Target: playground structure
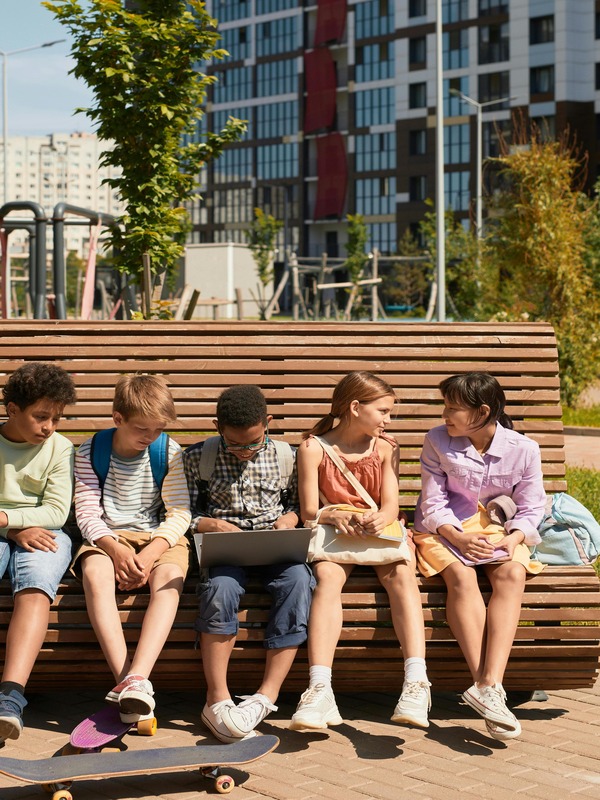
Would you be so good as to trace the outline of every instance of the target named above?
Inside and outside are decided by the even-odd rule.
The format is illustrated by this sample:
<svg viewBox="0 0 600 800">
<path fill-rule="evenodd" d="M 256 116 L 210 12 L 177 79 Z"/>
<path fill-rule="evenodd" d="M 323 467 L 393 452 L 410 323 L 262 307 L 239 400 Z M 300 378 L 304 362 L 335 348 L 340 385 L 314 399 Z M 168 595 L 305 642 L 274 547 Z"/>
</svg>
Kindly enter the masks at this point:
<svg viewBox="0 0 600 800">
<path fill-rule="evenodd" d="M 88 226 L 90 230 L 89 247 L 79 318 L 90 319 L 96 285 L 96 257 L 98 240 L 102 229 L 117 225 L 114 216 L 60 202 L 55 207 L 50 218 L 39 203 L 28 201 L 12 201 L 4 204 L 0 209 L 0 316 L 4 319 L 10 318 L 17 309 L 9 252 L 9 238 L 11 233 L 17 230 L 25 230 L 29 236 L 28 274 L 20 278 L 25 282 L 27 302 L 24 315 L 39 319 L 50 318 L 67 319 L 66 279 L 65 226 Z M 50 292 L 48 288 L 47 235 L 52 230 L 52 263 Z M 12 212 L 28 212 L 33 216 L 29 218 L 10 216 Z M 104 297 L 104 306 L 107 313 L 109 304 Z"/>
<path fill-rule="evenodd" d="M 38 202 L 14 201 L 0 207 L 0 318 L 6 319 L 15 316 L 67 319 L 65 226 L 89 226 L 89 246 L 82 287 L 78 281 L 75 305 L 77 318 L 126 319 L 141 306 L 135 289 L 116 271 L 112 276 L 114 292 L 109 292 L 104 281 L 96 279 L 96 260 L 98 241 L 102 230 L 117 225 L 114 216 L 60 202 L 56 205 L 50 218 Z M 382 283 L 381 268 L 399 262 L 410 266 L 431 260 L 428 256 L 382 256 L 375 247 L 367 256 L 363 270 L 356 281 L 349 281 L 345 258 L 330 258 L 325 252 L 318 258 L 299 257 L 296 253 L 286 253 L 283 271 L 271 297 L 264 305 L 264 318 L 268 320 L 279 310 L 281 300 L 286 299 L 294 321 L 328 319 L 348 321 L 354 318 L 386 320 L 389 313 L 413 311 L 415 304 L 408 300 L 400 304 L 383 306 L 379 291 Z M 222 308 L 236 305 L 238 319 L 243 318 L 244 301 L 240 287 L 234 287 L 235 295 L 225 299 L 201 294 L 193 284 L 181 286 L 180 295 L 164 299 L 162 280 L 152 275 L 148 260 L 143 269 L 142 313 L 146 319 L 152 316 L 152 305 L 164 301 L 176 319 L 191 319 L 196 307 L 210 307 L 214 319 L 218 319 Z M 29 254 L 27 274 L 14 277 L 10 266 L 9 235 L 16 230 L 25 230 L 29 237 Z M 430 285 L 425 321 L 430 321 L 435 310 L 436 281 Z M 15 280 L 25 284 L 25 307 L 22 312 L 18 307 Z M 52 258 L 49 270 L 47 255 L 47 235 L 50 230 L 52 234 Z M 28 212 L 29 218 L 12 216 L 11 212 Z M 94 312 L 95 295 L 101 308 Z"/>
</svg>

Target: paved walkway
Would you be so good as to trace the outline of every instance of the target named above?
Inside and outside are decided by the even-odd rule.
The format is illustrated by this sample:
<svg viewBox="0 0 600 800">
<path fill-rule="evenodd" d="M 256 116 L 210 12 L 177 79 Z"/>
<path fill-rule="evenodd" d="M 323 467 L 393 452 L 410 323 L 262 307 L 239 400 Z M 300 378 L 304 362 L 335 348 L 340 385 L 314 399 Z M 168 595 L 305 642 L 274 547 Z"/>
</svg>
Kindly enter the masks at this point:
<svg viewBox="0 0 600 800">
<path fill-rule="evenodd" d="M 288 731 L 286 726 L 298 698 L 287 696 L 276 712 L 261 725 L 262 732 L 277 734 L 282 742 L 275 752 L 241 770 L 229 770 L 238 784 L 231 794 L 232 800 L 311 800 L 322 797 L 332 800 L 395 800 L 408 796 L 434 800 L 477 799 L 514 800 L 515 795 L 543 800 L 561 800 L 566 797 L 600 798 L 600 686 L 590 690 L 553 692 L 545 703 L 529 702 L 515 709 L 523 725 L 522 736 L 506 745 L 488 738 L 483 722 L 453 694 L 436 694 L 428 731 L 404 728 L 387 721 L 397 698 L 379 693 L 337 697 L 345 723 L 327 733 L 306 734 Z M 75 724 L 102 703 L 98 692 L 92 691 L 31 696 L 26 715 L 27 726 L 21 738 L 0 750 L 0 756 L 31 758 L 50 756 L 62 747 Z M 72 787 L 75 800 L 196 800 L 200 791 L 213 787 L 194 770 L 168 774 L 81 781 Z M 199 723 L 200 698 L 181 693 L 158 696 L 159 731 L 153 740 L 130 734 L 125 737 L 129 749 L 215 743 Z M 26 786 L 0 776 L 0 800 L 43 800 L 44 794 L 39 786 Z"/>
<path fill-rule="evenodd" d="M 589 469 L 600 470 L 600 429 L 583 428 L 579 434 L 571 433 L 577 429 L 567 427 L 565 437 L 565 450 L 566 462 L 568 466 L 584 467 Z"/>
</svg>

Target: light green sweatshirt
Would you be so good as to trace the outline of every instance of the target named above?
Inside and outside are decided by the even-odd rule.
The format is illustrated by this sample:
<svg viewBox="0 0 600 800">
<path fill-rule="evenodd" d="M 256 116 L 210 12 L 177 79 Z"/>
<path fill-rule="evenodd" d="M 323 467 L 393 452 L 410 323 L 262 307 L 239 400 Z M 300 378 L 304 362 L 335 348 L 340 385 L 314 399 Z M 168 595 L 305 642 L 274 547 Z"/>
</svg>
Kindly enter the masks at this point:
<svg viewBox="0 0 600 800">
<path fill-rule="evenodd" d="M 0 509 L 6 513 L 9 523 L 8 527 L 0 530 L 0 535 L 5 537 L 9 529 L 22 529 L 32 527 L 39 527 L 51 530 L 59 530 L 67 520 L 73 496 L 73 479 L 74 447 L 67 438 L 56 432 L 40 445 L 10 442 L 0 435 Z"/>
</svg>

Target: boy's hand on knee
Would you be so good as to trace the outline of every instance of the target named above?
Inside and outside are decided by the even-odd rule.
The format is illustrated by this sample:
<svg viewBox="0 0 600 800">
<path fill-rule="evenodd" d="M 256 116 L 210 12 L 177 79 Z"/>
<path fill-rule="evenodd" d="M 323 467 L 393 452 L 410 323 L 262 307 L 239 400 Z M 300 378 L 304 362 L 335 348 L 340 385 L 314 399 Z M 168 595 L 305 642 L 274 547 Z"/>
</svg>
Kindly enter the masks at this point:
<svg viewBox="0 0 600 800">
<path fill-rule="evenodd" d="M 32 552 L 36 550 L 41 550 L 47 552 L 56 552 L 58 549 L 58 545 L 55 540 L 57 535 L 49 530 L 38 527 L 33 527 L 20 530 L 10 530 L 7 537 L 8 538 L 27 551 Z"/>
</svg>

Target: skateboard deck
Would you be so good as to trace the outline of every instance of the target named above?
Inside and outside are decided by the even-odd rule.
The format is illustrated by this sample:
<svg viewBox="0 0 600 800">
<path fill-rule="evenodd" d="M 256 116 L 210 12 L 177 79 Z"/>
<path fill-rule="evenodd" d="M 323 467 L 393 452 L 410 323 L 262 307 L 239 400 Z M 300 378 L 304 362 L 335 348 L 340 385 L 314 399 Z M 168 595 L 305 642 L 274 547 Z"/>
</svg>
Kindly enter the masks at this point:
<svg viewBox="0 0 600 800">
<path fill-rule="evenodd" d="M 214 769 L 223 766 L 237 766 L 252 762 L 272 752 L 279 744 L 278 736 L 262 735 L 230 744 L 146 749 L 113 753 L 92 753 L 54 757 L 37 760 L 28 760 L 0 757 L 0 774 L 31 784 L 46 784 L 54 791 L 55 786 L 77 780 L 133 775 L 165 773 L 189 768 Z M 230 791 L 235 784 L 231 778 L 223 790 L 217 782 L 217 790 L 224 793 Z M 71 794 L 58 789 L 53 797 L 70 798 Z"/>
<path fill-rule="evenodd" d="M 73 747 L 88 750 L 102 747 L 127 733 L 137 723 L 125 723 L 121 721 L 118 706 L 106 706 L 99 711 L 91 715 L 78 724 L 71 734 L 70 743 Z"/>
</svg>

